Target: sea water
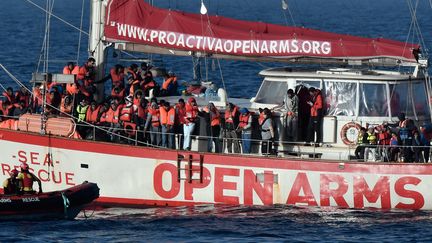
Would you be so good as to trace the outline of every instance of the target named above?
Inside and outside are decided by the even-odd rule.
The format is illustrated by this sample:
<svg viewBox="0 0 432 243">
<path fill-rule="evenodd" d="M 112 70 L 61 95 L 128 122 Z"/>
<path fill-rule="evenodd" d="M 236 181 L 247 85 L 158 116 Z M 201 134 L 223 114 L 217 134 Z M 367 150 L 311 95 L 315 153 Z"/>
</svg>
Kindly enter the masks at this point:
<svg viewBox="0 0 432 243">
<path fill-rule="evenodd" d="M 23 241 L 41 242 L 59 241 L 100 242 L 104 241 L 123 242 L 135 242 L 139 241 L 164 242 L 246 241 L 254 242 L 293 241 L 375 241 L 431 241 L 432 213 L 416 211 L 355 210 L 328 208 L 311 208 L 287 206 L 254 207 L 201 205 L 193 207 L 154 208 L 138 209 L 112 208 L 86 211 L 73 221 L 23 222 L 0 222 L 0 242 Z M 332 32 L 371 37 L 381 37 L 422 44 L 422 50 L 430 49 L 432 45 L 432 7 L 428 0 L 417 1 L 391 0 L 343 0 L 296 0 L 287 1 L 291 12 L 285 11 L 285 17 L 279 0 L 229 0 L 211 1 L 205 1 L 210 13 L 247 20 L 302 26 Z M 45 16 L 43 12 L 26 1 L 0 0 L 0 62 L 20 80 L 27 83 L 37 66 L 45 29 Z M 220 60 L 221 72 L 217 61 L 203 61 L 202 76 L 221 86 L 226 86 L 229 95 L 235 97 L 252 97 L 258 89 L 261 81 L 258 71 L 281 64 L 231 61 Z M 87 57 L 87 36 L 83 33 L 79 57 L 77 56 L 79 33 L 53 17 L 50 32 L 49 71 L 61 70 L 66 62 L 79 60 L 81 65 Z M 192 63 L 190 58 L 180 57 L 164 57 L 153 55 L 156 64 L 173 71 L 185 82 L 192 79 Z M 56 0 L 54 6 L 53 13 L 74 25 L 80 27 L 82 0 Z M 200 1 L 167 1 L 154 1 L 157 6 L 199 13 Z M 417 18 L 422 32 L 409 35 L 411 20 L 409 6 L 415 6 L 418 1 Z M 18 87 L 4 72 L 0 70 L 0 85 Z M 84 22 L 83 29 L 88 32 L 89 1 L 85 0 Z M 35 4 L 44 5 L 45 1 L 35 0 Z M 110 59 L 110 66 L 116 63 L 115 57 Z M 419 41 L 418 36 L 423 36 L 424 43 Z"/>
</svg>

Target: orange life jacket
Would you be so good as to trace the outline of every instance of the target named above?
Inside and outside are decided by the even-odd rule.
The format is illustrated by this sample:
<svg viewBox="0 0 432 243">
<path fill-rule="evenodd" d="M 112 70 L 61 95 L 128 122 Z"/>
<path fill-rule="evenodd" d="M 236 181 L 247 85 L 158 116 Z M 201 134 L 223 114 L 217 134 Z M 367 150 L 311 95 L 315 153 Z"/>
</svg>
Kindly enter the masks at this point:
<svg viewBox="0 0 432 243">
<path fill-rule="evenodd" d="M 245 114 L 240 114 L 239 121 L 239 127 L 242 128 L 247 126 L 249 122 L 249 117 L 252 115 L 249 113 Z"/>
<path fill-rule="evenodd" d="M 225 123 L 234 123 L 234 119 L 238 111 L 238 107 L 236 105 L 231 112 L 227 111 L 226 110 L 224 115 L 225 121 Z"/>
<path fill-rule="evenodd" d="M 79 72 L 79 66 L 74 66 L 73 70 L 70 70 L 68 66 L 65 66 L 63 69 L 63 74 L 78 74 Z"/>
<path fill-rule="evenodd" d="M 219 126 L 220 124 L 220 114 L 219 112 L 215 107 L 215 111 L 214 112 L 210 111 L 211 122 L 211 126 Z"/>
<path fill-rule="evenodd" d="M 135 91 L 139 89 L 140 89 L 139 83 L 141 82 L 138 80 L 134 80 L 130 86 L 129 93 L 130 95 L 134 95 Z"/>
<path fill-rule="evenodd" d="M 99 112 L 101 108 L 101 106 L 97 106 L 93 111 L 91 108 L 91 106 L 90 106 L 87 111 L 86 117 L 86 121 L 92 123 L 96 123 L 97 121 Z"/>
<path fill-rule="evenodd" d="M 160 114 L 159 109 L 155 109 L 150 107 L 148 110 L 148 111 L 151 115 L 151 123 L 153 127 L 159 127 L 160 125 Z"/>
<path fill-rule="evenodd" d="M 172 76 L 172 77 L 167 78 L 162 85 L 162 89 L 165 90 L 167 90 L 169 86 L 171 83 L 175 83 L 177 81 L 177 77 L 176 76 Z"/>
<path fill-rule="evenodd" d="M 70 104 L 65 106 L 65 98 L 62 98 L 60 108 L 61 113 L 64 113 L 71 114 L 72 110 L 73 102 L 70 102 Z"/>
<path fill-rule="evenodd" d="M 120 114 L 120 120 L 123 121 L 130 122 L 132 118 L 133 111 L 133 107 L 132 105 L 130 106 L 125 106 L 121 109 Z"/>
<path fill-rule="evenodd" d="M 111 96 L 114 98 L 121 100 L 124 99 L 125 95 L 125 90 L 123 87 L 121 90 L 118 94 L 114 91 L 114 87 L 111 92 Z"/>
<path fill-rule="evenodd" d="M 198 114 L 198 108 L 197 106 L 193 106 L 188 103 L 185 106 L 185 123 L 187 124 L 193 122 L 195 122 L 196 119 Z"/>
<path fill-rule="evenodd" d="M 111 106 L 106 113 L 104 118 L 105 118 L 104 120 L 109 123 L 118 123 L 119 121 L 120 106 L 119 106 L 115 109 L 117 110 L 112 110 Z"/>
<path fill-rule="evenodd" d="M 124 76 L 125 76 L 124 72 L 123 72 L 119 74 L 116 73 L 116 69 L 115 67 L 110 69 L 110 73 L 113 87 L 114 86 L 124 86 Z"/>
<path fill-rule="evenodd" d="M 160 110 L 160 116 L 161 124 L 166 125 L 174 125 L 175 119 L 175 109 L 172 107 L 170 107 L 169 111 L 166 111 L 164 107 L 160 107 L 159 112 Z"/>
</svg>

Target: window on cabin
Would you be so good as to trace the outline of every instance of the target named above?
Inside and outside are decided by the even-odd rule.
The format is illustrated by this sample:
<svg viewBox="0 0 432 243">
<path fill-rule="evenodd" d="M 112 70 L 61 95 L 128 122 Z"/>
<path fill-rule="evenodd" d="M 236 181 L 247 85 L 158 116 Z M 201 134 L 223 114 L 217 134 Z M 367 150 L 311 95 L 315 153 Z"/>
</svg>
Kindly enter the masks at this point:
<svg viewBox="0 0 432 243">
<path fill-rule="evenodd" d="M 389 114 L 387 100 L 387 95 L 386 88 L 385 84 L 360 84 L 359 87 L 360 91 L 359 108 L 359 116 L 368 116 L 377 117 L 388 116 Z"/>
<path fill-rule="evenodd" d="M 412 88 L 414 99 L 415 108 L 417 116 L 428 116 L 430 115 L 428 106 L 428 102 L 425 85 L 424 83 L 414 83 Z"/>
<path fill-rule="evenodd" d="M 408 117 L 412 117 L 414 116 L 412 103 L 413 99 L 413 95 L 411 87 L 409 86 L 407 82 L 403 82 L 405 83 L 390 84 L 389 86 L 390 94 L 390 104 L 391 106 L 392 116 L 397 116 L 401 113 L 406 113 L 404 114 Z"/>
<path fill-rule="evenodd" d="M 268 104 L 278 104 L 282 103 L 285 95 L 288 89 L 287 83 L 285 82 L 264 80 L 264 81 L 255 99 L 256 104 L 257 103 Z"/>
<path fill-rule="evenodd" d="M 355 116 L 356 112 L 357 83 L 347 82 L 337 82 L 325 81 L 325 97 L 324 95 L 326 113 L 327 115 L 336 116 Z"/>
</svg>

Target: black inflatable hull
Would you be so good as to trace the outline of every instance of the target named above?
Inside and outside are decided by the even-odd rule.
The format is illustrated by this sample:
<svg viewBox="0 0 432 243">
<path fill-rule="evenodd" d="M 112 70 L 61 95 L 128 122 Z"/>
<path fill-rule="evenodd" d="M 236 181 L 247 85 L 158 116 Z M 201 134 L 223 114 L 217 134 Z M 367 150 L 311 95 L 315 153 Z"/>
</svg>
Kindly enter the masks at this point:
<svg viewBox="0 0 432 243">
<path fill-rule="evenodd" d="M 61 191 L 57 191 L 38 194 L 26 195 L 0 195 L 0 220 L 39 220 L 62 219 L 74 219 L 86 204 L 91 202 L 99 197 L 99 189 L 96 183 L 87 183 L 88 182 Z"/>
</svg>

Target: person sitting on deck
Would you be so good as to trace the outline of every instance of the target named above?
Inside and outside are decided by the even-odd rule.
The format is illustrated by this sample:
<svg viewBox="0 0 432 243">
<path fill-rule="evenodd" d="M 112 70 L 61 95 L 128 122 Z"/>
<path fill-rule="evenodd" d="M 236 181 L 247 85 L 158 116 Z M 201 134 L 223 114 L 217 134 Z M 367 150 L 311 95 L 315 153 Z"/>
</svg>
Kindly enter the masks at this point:
<svg viewBox="0 0 432 243">
<path fill-rule="evenodd" d="M 18 194 L 20 191 L 20 180 L 17 179 L 18 173 L 19 172 L 15 169 L 13 169 L 10 173 L 10 177 L 6 179 L 3 183 L 4 196 L 5 195 L 11 195 Z"/>
<path fill-rule="evenodd" d="M 22 163 L 20 167 L 21 167 L 21 171 L 16 178 L 22 180 L 21 191 L 26 194 L 32 194 L 36 192 L 33 189 L 33 182 L 37 182 L 39 187 L 39 193 L 42 193 L 42 186 L 41 181 L 39 178 L 29 171 L 29 167 L 28 164 L 24 163 Z"/>
</svg>

